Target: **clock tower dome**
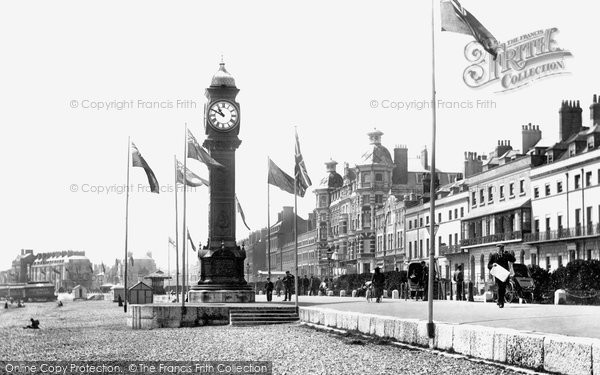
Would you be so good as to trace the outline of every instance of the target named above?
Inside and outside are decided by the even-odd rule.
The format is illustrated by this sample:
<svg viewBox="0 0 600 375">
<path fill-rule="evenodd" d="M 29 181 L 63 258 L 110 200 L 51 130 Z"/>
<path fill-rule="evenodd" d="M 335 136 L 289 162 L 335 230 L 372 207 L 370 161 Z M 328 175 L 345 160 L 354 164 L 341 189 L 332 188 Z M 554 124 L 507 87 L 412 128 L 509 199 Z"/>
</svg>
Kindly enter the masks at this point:
<svg viewBox="0 0 600 375">
<path fill-rule="evenodd" d="M 210 199 L 208 217 L 209 226 L 208 231 L 209 239 L 207 245 L 198 252 L 200 263 L 200 271 L 199 280 L 189 293 L 189 302 L 254 302 L 254 293 L 244 278 L 244 270 L 245 250 L 236 245 L 235 158 L 235 152 L 242 142 L 238 137 L 240 126 L 240 106 L 236 99 L 239 90 L 232 75 L 226 70 L 225 64 L 221 61 L 219 69 L 212 78 L 210 87 L 206 89 L 207 104 L 205 106 L 205 132 L 207 137 L 202 145 L 209 151 L 212 158 L 221 164 L 223 168 L 209 167 L 210 186 L 209 191 Z"/>
</svg>

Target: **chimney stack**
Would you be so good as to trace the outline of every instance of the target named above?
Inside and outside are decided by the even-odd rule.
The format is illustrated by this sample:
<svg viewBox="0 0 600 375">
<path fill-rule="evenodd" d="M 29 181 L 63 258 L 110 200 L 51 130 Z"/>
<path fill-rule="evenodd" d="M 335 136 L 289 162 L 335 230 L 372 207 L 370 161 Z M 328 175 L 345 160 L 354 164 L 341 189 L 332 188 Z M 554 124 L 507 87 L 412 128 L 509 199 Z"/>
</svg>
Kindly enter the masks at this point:
<svg viewBox="0 0 600 375">
<path fill-rule="evenodd" d="M 474 152 L 465 152 L 464 171 L 464 178 L 467 178 L 482 172 L 482 166 L 483 164 L 481 156 L 479 156 Z"/>
<path fill-rule="evenodd" d="M 600 103 L 596 94 L 594 94 L 593 99 L 593 103 L 590 107 L 590 127 L 592 127 L 600 124 Z"/>
<path fill-rule="evenodd" d="M 579 101 L 563 101 L 560 108 L 559 113 L 559 129 L 560 141 L 564 141 L 581 130 L 582 124 L 582 110 Z"/>
<path fill-rule="evenodd" d="M 494 153 L 494 157 L 499 157 L 503 155 L 507 152 L 511 150 L 512 150 L 512 146 L 510 146 L 510 141 L 506 140 L 500 140 L 502 141 L 498 141 L 498 145 L 495 149 Z"/>
<path fill-rule="evenodd" d="M 421 162 L 422 166 L 425 170 L 429 170 L 428 157 L 428 152 L 426 147 L 424 147 L 424 148 L 421 152 L 420 157 L 421 155 Z"/>
<path fill-rule="evenodd" d="M 402 145 L 403 146 L 396 146 L 394 149 L 394 168 L 392 174 L 392 184 L 408 184 L 408 151 L 407 147 Z"/>
<path fill-rule="evenodd" d="M 524 155 L 540 141 L 542 137 L 542 133 L 539 129 L 539 126 L 533 125 L 530 123 L 527 125 L 522 125 L 522 148 L 521 150 Z"/>
</svg>

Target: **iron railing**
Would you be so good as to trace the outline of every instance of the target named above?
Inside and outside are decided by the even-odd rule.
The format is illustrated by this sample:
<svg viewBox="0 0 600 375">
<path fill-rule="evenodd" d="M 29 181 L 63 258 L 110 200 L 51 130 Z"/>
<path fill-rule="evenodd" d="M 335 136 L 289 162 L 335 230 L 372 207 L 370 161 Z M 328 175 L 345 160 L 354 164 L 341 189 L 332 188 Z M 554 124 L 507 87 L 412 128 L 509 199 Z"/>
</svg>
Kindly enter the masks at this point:
<svg viewBox="0 0 600 375">
<path fill-rule="evenodd" d="M 562 228 L 555 230 L 546 231 L 526 234 L 524 237 L 524 242 L 534 242 L 553 241 L 585 236 L 595 236 L 600 235 L 600 223 L 598 224 L 589 224 L 586 226 L 581 226 L 581 225 L 569 228 Z"/>
<path fill-rule="evenodd" d="M 468 246 L 499 242 L 515 240 L 519 240 L 523 238 L 523 234 L 522 231 L 513 231 L 511 232 L 498 233 L 491 235 L 471 238 L 461 239 L 461 246 Z"/>
</svg>

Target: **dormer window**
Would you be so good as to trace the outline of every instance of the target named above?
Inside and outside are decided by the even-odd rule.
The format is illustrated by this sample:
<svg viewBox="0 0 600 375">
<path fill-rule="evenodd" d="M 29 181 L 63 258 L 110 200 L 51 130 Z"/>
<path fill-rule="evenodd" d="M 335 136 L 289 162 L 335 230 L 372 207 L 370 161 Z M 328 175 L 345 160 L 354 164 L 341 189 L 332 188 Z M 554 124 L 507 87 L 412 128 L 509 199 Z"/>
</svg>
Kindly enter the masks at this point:
<svg viewBox="0 0 600 375">
<path fill-rule="evenodd" d="M 569 145 L 569 156 L 575 156 L 576 154 L 576 147 L 575 143 L 571 143 L 573 144 Z"/>
<path fill-rule="evenodd" d="M 594 136 L 592 135 L 588 137 L 588 150 L 594 149 Z"/>
</svg>

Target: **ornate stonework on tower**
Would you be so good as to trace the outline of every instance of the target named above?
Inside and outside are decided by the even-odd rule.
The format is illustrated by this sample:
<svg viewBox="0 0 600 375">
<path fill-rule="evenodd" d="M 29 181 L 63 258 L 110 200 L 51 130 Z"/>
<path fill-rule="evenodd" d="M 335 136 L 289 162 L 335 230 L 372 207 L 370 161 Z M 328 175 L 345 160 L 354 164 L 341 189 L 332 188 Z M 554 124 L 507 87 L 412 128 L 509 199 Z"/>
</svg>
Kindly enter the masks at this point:
<svg viewBox="0 0 600 375">
<path fill-rule="evenodd" d="M 209 239 L 207 246 L 198 251 L 200 266 L 199 280 L 189 293 L 189 302 L 254 302 L 255 294 L 244 278 L 244 262 L 246 255 L 244 249 L 236 245 L 235 165 L 235 152 L 242 142 L 238 137 L 240 126 L 240 105 L 235 99 L 239 91 L 235 84 L 235 78 L 225 69 L 225 65 L 222 61 L 205 94 L 208 100 L 205 109 L 205 132 L 207 137 L 203 145 L 214 159 L 224 166 L 224 168 L 210 168 Z"/>
</svg>

